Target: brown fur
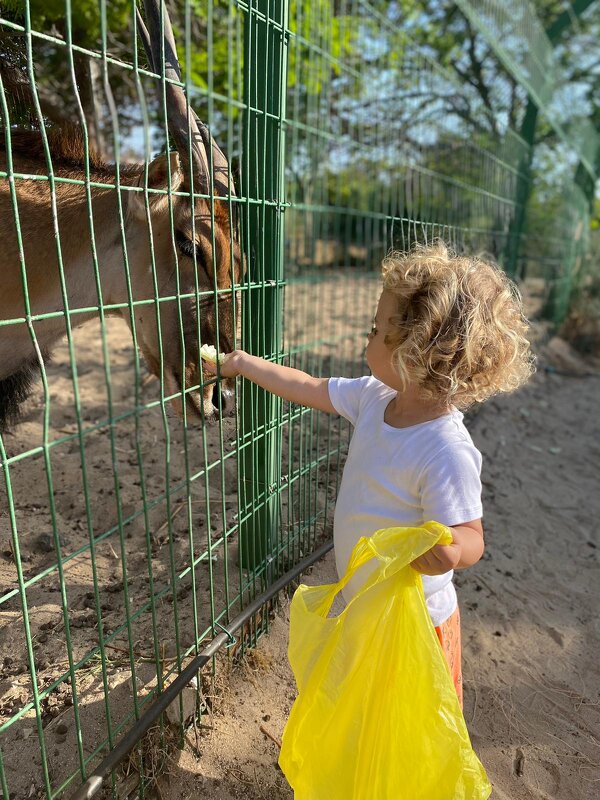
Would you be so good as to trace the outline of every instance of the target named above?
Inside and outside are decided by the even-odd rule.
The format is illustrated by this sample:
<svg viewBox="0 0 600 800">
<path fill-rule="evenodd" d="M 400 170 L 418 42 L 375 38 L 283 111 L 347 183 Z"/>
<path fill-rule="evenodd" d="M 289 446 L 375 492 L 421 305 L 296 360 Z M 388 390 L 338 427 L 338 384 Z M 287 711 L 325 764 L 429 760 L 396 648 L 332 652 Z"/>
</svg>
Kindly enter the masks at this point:
<svg viewBox="0 0 600 800">
<path fill-rule="evenodd" d="M 80 128 L 74 125 L 49 127 L 46 132 L 48 146 L 54 171 L 85 169 L 86 159 L 85 142 L 83 134 Z M 10 144 L 13 155 L 21 156 L 29 161 L 34 161 L 46 165 L 46 153 L 41 132 L 36 130 L 32 131 L 16 129 L 11 131 Z M 87 158 L 91 172 L 109 177 L 114 176 L 115 171 L 114 166 L 106 162 L 96 150 L 89 146 Z M 137 165 L 122 167 L 120 171 L 129 174 L 138 174 L 142 168 Z M 6 152 L 6 140 L 4 131 L 0 131 L 0 152 Z"/>
<path fill-rule="evenodd" d="M 62 265 L 71 309 L 97 305 L 87 194 L 83 185 L 86 157 L 83 137 L 77 128 L 48 128 L 48 144 L 55 175 L 76 179 L 77 183 L 57 181 L 54 196 L 60 238 Z M 16 178 L 15 183 L 31 313 L 35 316 L 63 309 L 49 182 Z M 114 186 L 115 169 L 90 150 L 88 163 L 92 174 L 104 186 L 91 186 L 95 240 L 104 304 L 122 304 L 127 302 L 117 196 Z M 211 208 L 200 198 L 195 201 L 196 247 L 200 255 L 196 274 L 192 257 L 178 252 L 180 293 L 193 293 L 197 281 L 202 292 L 212 291 L 215 268 L 218 288 L 231 287 L 231 250 L 228 201 L 214 203 L 215 231 L 210 230 Z M 0 427 L 13 424 L 38 370 L 27 327 L 23 322 L 0 327 Z M 177 304 L 169 303 L 159 306 L 163 339 L 171 344 L 165 353 L 165 381 L 170 394 L 199 382 L 198 323 L 193 299 L 182 302 L 187 367 L 182 374 Z M 0 319 L 21 319 L 25 314 L 20 261 L 9 181 L 0 175 Z M 154 293 L 150 264 L 148 216 L 142 192 L 121 192 L 129 264 L 134 300 L 152 300 Z M 148 194 L 156 270 L 161 294 L 175 295 L 177 270 L 171 231 L 170 208 L 166 193 Z M 46 175 L 48 171 L 43 138 L 39 131 L 15 131 L 11 131 L 11 149 L 15 173 Z M 219 305 L 220 348 L 227 352 L 233 345 L 233 302 L 224 298 L 217 304 L 203 300 L 200 324 L 202 342 L 216 345 L 216 310 L 212 305 Z M 127 312 L 120 312 L 129 325 L 135 324 L 140 345 L 150 369 L 160 375 L 156 314 L 139 304 L 132 321 Z M 166 191 L 170 167 L 171 189 L 185 190 L 185 180 L 177 154 L 158 156 L 149 166 L 149 188 Z M 64 334 L 64 321 L 57 317 L 34 322 L 36 337 L 42 350 L 48 353 Z M 189 198 L 171 195 L 175 230 L 191 238 L 191 210 Z M 193 418 L 213 414 L 212 384 L 203 389 L 203 402 L 188 394 L 187 404 Z M 142 164 L 122 169 L 122 185 L 141 186 Z M 242 263 L 237 236 L 232 249 L 236 284 L 241 279 Z M 0 169 L 4 169 L 6 146 L 4 136 L 0 136 Z M 71 316 L 71 325 L 83 324 L 94 313 Z"/>
<path fill-rule="evenodd" d="M 85 156 L 84 139 L 80 130 L 74 126 L 62 128 L 51 127 L 46 132 L 50 152 L 54 166 L 81 168 L 85 165 Z M 28 159 L 44 163 L 46 159 L 46 154 L 42 135 L 40 131 L 12 130 L 10 137 L 10 143 L 13 154 L 17 153 Z M 90 148 L 89 155 L 90 167 L 97 171 L 108 172 L 108 166 L 94 150 Z M 0 150 L 7 152 L 4 131 L 0 135 Z"/>
<path fill-rule="evenodd" d="M 16 372 L 4 379 L 0 380 L 0 433 L 4 433 L 19 420 L 21 406 L 29 395 L 32 387 L 39 377 L 40 371 L 40 366 L 36 357 L 25 364 Z M 45 364 L 49 361 L 49 354 L 46 353 L 42 355 Z"/>
</svg>

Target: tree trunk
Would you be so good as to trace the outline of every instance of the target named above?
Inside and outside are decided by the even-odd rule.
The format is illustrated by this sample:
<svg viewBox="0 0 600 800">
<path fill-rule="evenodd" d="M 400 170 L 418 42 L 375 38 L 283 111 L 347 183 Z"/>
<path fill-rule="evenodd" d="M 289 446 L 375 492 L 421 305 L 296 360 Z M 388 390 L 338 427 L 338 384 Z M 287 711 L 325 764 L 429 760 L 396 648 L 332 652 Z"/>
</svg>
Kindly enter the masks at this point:
<svg viewBox="0 0 600 800">
<path fill-rule="evenodd" d="M 107 156 L 106 142 L 101 124 L 102 114 L 102 85 L 100 67 L 96 60 L 78 54 L 75 61 L 75 68 L 77 83 L 77 89 L 84 114 L 90 148 L 103 158 Z"/>
</svg>

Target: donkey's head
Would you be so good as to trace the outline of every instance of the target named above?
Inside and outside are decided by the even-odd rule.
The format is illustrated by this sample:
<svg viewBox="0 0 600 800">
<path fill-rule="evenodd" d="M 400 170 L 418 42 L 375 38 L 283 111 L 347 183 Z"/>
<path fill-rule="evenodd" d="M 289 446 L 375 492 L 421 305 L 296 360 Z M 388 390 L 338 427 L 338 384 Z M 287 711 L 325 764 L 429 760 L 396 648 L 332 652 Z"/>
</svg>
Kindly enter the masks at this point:
<svg viewBox="0 0 600 800">
<path fill-rule="evenodd" d="M 141 304 L 135 307 L 135 325 L 140 345 L 150 369 L 158 376 L 163 376 L 165 389 L 169 395 L 182 394 L 172 401 L 176 409 L 181 414 L 184 396 L 188 413 L 195 419 L 212 416 L 220 403 L 213 382 L 204 387 L 201 407 L 197 390 L 187 391 L 200 383 L 200 344 L 216 345 L 223 352 L 231 352 L 240 323 L 239 293 L 234 290 L 243 277 L 243 264 L 238 235 L 235 191 L 227 160 L 207 129 L 189 106 L 181 87 L 172 81 L 180 82 L 180 73 L 171 25 L 163 3 L 158 0 L 144 0 L 148 30 L 138 13 L 138 26 L 150 63 L 156 72 L 161 73 L 162 57 L 164 51 L 166 100 L 169 129 L 178 151 L 156 158 L 139 180 L 139 187 L 149 191 L 130 193 L 130 217 L 139 222 L 136 252 L 143 265 L 135 272 L 145 286 L 141 289 L 146 296 L 158 295 L 158 306 Z M 222 411 L 232 411 L 234 386 L 224 379 L 219 386 Z M 148 295 L 149 284 L 157 281 Z M 160 7 L 164 9 L 162 27 Z"/>
</svg>

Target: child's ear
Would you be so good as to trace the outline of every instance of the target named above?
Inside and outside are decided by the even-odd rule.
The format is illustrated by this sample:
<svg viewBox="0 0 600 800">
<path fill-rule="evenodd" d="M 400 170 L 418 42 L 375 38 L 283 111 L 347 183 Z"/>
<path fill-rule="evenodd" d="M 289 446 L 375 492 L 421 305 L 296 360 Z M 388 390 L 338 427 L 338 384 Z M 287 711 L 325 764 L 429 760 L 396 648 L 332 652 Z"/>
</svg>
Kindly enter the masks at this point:
<svg viewBox="0 0 600 800">
<path fill-rule="evenodd" d="M 170 180 L 171 191 L 178 191 L 182 186 L 184 178 L 178 154 L 173 152 L 156 157 L 148 166 L 148 173 L 147 186 L 149 190 L 148 195 L 148 203 L 151 211 L 158 212 L 166 209 L 168 205 L 168 197 L 167 190 L 169 186 L 169 176 Z M 130 192 L 129 210 L 138 219 L 146 219 L 146 206 L 145 193 L 141 191 Z M 146 184 L 144 170 L 137 180 L 137 186 L 144 190 Z"/>
</svg>

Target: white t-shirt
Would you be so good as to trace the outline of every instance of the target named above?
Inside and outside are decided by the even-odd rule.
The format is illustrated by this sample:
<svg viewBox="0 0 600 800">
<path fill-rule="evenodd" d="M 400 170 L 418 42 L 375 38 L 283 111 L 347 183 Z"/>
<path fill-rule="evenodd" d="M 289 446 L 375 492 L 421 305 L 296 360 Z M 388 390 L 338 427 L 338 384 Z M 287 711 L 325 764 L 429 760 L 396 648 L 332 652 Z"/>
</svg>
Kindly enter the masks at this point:
<svg viewBox="0 0 600 800">
<path fill-rule="evenodd" d="M 343 575 L 352 551 L 359 538 L 370 535 L 382 528 L 397 526 L 417 526 L 432 520 L 451 526 L 482 517 L 480 472 L 482 459 L 462 421 L 464 416 L 456 409 L 436 419 L 404 428 L 396 428 L 384 422 L 384 413 L 396 392 L 372 376 L 357 379 L 331 378 L 328 385 L 330 399 L 337 412 L 352 423 L 354 430 L 335 508 L 334 523 L 334 546 L 338 575 Z M 439 576 L 423 576 L 423 585 L 429 611 L 435 627 L 445 621 L 458 606 L 451 571 Z M 346 602 L 352 597 L 367 577 L 369 569 L 367 564 L 353 578 L 343 592 Z"/>
</svg>

